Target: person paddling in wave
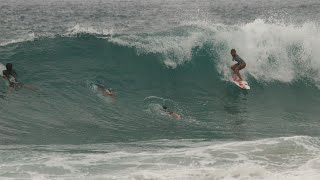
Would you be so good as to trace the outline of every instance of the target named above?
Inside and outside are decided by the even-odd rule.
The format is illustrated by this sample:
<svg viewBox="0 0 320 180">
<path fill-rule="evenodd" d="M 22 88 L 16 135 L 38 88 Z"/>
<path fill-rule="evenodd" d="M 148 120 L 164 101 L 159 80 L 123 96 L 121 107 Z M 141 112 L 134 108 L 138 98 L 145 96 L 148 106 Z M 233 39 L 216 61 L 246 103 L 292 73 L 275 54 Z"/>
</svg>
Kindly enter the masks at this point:
<svg viewBox="0 0 320 180">
<path fill-rule="evenodd" d="M 115 97 L 115 93 L 110 89 L 109 88 L 105 88 L 104 86 L 97 84 L 96 83 L 97 89 L 97 91 L 104 96 Z"/>
<path fill-rule="evenodd" d="M 235 49 L 231 49 L 231 53 L 230 51 L 232 57 L 233 57 L 232 61 L 236 61 L 237 63 L 231 66 L 231 69 L 236 73 L 239 78 L 239 81 L 243 81 L 242 75 L 241 77 L 239 70 L 240 71 L 242 68 L 243 70 L 246 66 L 246 64 L 244 60 L 238 55 L 237 54 Z"/>
<path fill-rule="evenodd" d="M 167 107 L 166 106 L 162 106 L 163 110 L 172 117 L 178 120 L 182 119 L 181 118 L 181 115 L 178 114 L 172 111 L 169 111 Z"/>
<path fill-rule="evenodd" d="M 17 80 L 17 74 L 15 70 L 13 69 L 13 65 L 11 63 L 7 63 L 6 66 L 6 70 L 3 71 L 3 78 L 8 81 L 9 85 L 8 94 L 12 93 L 14 89 L 25 88 L 32 90 L 36 90 L 35 88 L 29 85 L 25 85 Z"/>
</svg>

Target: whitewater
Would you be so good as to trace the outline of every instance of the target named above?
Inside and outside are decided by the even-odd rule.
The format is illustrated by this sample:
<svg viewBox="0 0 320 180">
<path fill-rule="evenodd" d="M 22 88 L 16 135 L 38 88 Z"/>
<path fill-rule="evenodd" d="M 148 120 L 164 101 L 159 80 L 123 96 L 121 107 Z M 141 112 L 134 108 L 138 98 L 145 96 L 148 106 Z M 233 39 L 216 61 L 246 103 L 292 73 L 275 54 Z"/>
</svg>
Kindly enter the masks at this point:
<svg viewBox="0 0 320 180">
<path fill-rule="evenodd" d="M 51 0 L 47 1 L 29 0 L 21 2 L 14 0 L 0 0 L 0 64 L 12 63 L 22 83 L 36 87 L 36 92 L 21 88 L 8 95 L 6 81 L 0 81 L 0 179 L 177 179 L 181 180 L 196 179 L 233 180 L 255 179 L 316 180 L 320 179 L 320 114 L 319 110 L 320 98 L 320 22 L 320 2 L 313 0 L 306 1 L 288 0 L 279 2 L 274 0 L 270 1 L 254 0 L 236 2 L 215 0 L 185 1 L 121 1 Z M 234 63 L 229 53 L 233 47 L 248 65 L 241 72 L 252 88 L 248 91 L 243 91 L 230 82 L 230 66 Z M 97 91 L 97 84 L 110 88 L 116 94 L 115 98 L 105 97 Z M 162 105 L 183 116 L 180 121 L 164 112 Z"/>
</svg>

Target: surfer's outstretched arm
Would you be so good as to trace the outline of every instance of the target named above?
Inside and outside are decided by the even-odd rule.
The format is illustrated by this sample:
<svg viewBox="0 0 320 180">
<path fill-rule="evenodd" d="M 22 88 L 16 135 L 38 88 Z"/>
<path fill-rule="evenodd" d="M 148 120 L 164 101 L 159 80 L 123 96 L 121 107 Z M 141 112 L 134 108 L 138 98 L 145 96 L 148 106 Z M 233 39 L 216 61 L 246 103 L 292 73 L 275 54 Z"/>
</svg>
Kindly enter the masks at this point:
<svg viewBox="0 0 320 180">
<path fill-rule="evenodd" d="M 9 87 L 7 91 L 7 95 L 13 94 L 11 93 L 15 90 L 14 89 L 13 87 Z"/>
<path fill-rule="evenodd" d="M 35 87 L 30 85 L 23 85 L 23 88 L 25 88 L 29 90 L 35 91 L 39 89 Z"/>
<path fill-rule="evenodd" d="M 181 115 L 178 114 L 174 112 L 170 115 L 173 117 L 178 120 L 181 120 Z"/>
</svg>

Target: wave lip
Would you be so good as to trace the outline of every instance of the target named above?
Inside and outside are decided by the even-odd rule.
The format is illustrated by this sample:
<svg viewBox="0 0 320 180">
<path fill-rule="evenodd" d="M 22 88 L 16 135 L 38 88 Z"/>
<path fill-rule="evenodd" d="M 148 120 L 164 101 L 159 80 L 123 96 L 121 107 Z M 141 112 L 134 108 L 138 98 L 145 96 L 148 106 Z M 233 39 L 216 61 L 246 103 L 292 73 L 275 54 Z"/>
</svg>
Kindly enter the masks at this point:
<svg viewBox="0 0 320 180">
<path fill-rule="evenodd" d="M 34 33 L 30 33 L 26 35 L 26 36 L 10 40 L 2 42 L 0 42 L 0 46 L 6 46 L 8 45 L 20 43 L 29 41 L 33 41 L 35 39 L 35 35 Z"/>
<path fill-rule="evenodd" d="M 114 33 L 113 32 L 112 28 L 111 30 L 104 28 L 95 27 L 86 25 L 76 24 L 76 25 L 72 27 L 67 29 L 66 35 L 74 35 L 83 33 L 85 34 L 89 34 L 101 36 L 109 36 Z"/>
</svg>

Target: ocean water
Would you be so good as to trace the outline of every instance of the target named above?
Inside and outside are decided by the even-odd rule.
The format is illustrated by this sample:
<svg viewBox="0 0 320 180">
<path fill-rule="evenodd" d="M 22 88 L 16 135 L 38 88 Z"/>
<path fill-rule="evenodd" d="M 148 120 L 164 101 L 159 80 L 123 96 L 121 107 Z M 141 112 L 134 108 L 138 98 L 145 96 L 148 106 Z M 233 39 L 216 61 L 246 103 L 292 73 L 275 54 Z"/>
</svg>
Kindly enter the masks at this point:
<svg viewBox="0 0 320 180">
<path fill-rule="evenodd" d="M 194 1 L 188 0 L 132 0 L 88 1 L 78 0 L 28 0 L 24 1 L 10 0 L 0 0 L 0 64 L 13 63 L 22 83 L 34 86 L 37 90 L 20 89 L 7 96 L 7 84 L 0 80 L 1 103 L 0 114 L 0 179 L 119 179 L 150 180 L 167 179 L 190 180 L 243 180 L 247 179 L 260 180 L 316 180 L 320 179 L 320 28 L 320 2 L 316 0 L 287 0 L 283 1 L 243 0 L 239 1 L 205 0 Z M 247 67 L 241 71 L 252 89 L 244 92 L 230 82 L 231 48 L 235 48 L 240 56 L 247 62 Z M 113 89 L 116 95 L 114 99 L 99 95 L 95 83 Z M 163 104 L 182 116 L 182 120 L 176 120 L 162 111 Z"/>
</svg>

